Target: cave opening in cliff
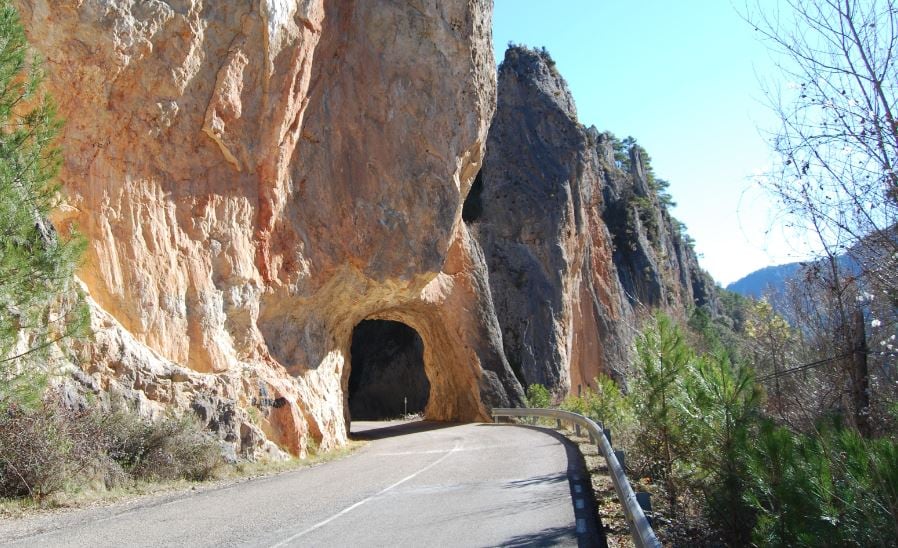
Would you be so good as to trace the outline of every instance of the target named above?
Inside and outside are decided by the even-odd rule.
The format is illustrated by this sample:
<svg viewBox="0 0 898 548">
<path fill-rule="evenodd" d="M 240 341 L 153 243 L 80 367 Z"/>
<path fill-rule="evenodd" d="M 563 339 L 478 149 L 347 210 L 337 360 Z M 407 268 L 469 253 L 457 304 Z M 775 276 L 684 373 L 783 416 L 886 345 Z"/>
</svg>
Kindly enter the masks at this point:
<svg viewBox="0 0 898 548">
<path fill-rule="evenodd" d="M 351 346 L 351 367 L 348 390 L 350 415 L 353 420 L 376 420 L 396 418 L 406 414 L 422 413 L 429 399 L 430 383 L 424 369 L 424 347 L 422 339 L 414 329 L 401 322 L 382 320 L 365 320 L 358 324 L 353 332 Z"/>
<path fill-rule="evenodd" d="M 462 213 L 463 222 L 471 224 L 477 221 L 483 213 L 483 197 L 482 199 L 483 190 L 482 169 L 477 175 L 467 196 L 463 204 Z"/>
</svg>

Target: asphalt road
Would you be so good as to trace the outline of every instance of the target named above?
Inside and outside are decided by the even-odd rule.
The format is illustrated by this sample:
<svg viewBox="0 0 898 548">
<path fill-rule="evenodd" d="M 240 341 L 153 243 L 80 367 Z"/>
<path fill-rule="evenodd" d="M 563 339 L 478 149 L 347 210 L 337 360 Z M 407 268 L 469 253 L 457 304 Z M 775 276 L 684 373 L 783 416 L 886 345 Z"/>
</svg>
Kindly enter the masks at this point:
<svg viewBox="0 0 898 548">
<path fill-rule="evenodd" d="M 373 441 L 354 455 L 328 464 L 218 488 L 17 520 L 0 520 L 0 545 L 27 546 L 324 546 L 472 546 L 593 545 L 597 529 L 585 487 L 588 483 L 577 450 L 556 434 L 528 427 L 481 424 L 451 425 L 420 423 L 353 423 L 353 433 Z"/>
</svg>

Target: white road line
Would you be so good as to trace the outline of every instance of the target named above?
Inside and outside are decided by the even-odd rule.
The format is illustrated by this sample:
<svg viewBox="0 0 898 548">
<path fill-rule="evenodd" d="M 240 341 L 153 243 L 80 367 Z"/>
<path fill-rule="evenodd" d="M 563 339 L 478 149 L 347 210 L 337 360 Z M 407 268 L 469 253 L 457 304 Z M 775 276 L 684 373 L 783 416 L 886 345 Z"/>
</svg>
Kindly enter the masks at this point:
<svg viewBox="0 0 898 548">
<path fill-rule="evenodd" d="M 577 518 L 576 523 L 576 530 L 578 534 L 582 534 L 587 532 L 586 524 L 586 520 L 583 518 Z"/>
<path fill-rule="evenodd" d="M 575 484 L 574 487 L 575 493 L 580 494 L 582 491 L 582 486 L 578 484 Z"/>
<path fill-rule="evenodd" d="M 272 545 L 270 548 L 280 548 L 325 525 L 346 514 L 372 500 L 384 494 L 437 465 L 450 456 L 458 450 L 461 442 L 457 441 L 453 449 L 432 463 L 409 475 L 377 493 L 362 500 L 344 509 L 330 517 L 282 541 Z"/>
<path fill-rule="evenodd" d="M 584 500 L 579 498 L 575 500 L 575 505 L 577 509 L 583 509 L 584 507 Z"/>
<path fill-rule="evenodd" d="M 376 457 L 383 457 L 404 456 L 415 455 L 438 454 L 442 454 L 447 453 L 453 451 L 450 449 L 439 449 L 437 450 L 415 451 L 392 452 L 388 453 L 377 453 L 370 455 Z M 468 449 L 464 449 L 467 451 Z"/>
<path fill-rule="evenodd" d="M 378 457 L 406 456 L 413 455 L 440 454 L 452 451 L 448 449 L 433 449 L 435 450 L 412 451 L 391 452 L 377 453 L 372 453 L 371 456 Z M 458 449 L 459 452 L 489 451 L 506 448 L 519 448 L 520 444 L 505 444 L 503 445 L 481 446 L 466 447 Z"/>
</svg>

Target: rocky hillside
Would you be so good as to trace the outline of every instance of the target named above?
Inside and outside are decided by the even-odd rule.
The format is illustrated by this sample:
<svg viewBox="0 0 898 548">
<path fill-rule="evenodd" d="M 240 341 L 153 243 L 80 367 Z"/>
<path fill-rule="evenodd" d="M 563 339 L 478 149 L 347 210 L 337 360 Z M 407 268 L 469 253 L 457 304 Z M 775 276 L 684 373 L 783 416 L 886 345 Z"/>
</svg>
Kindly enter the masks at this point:
<svg viewBox="0 0 898 548">
<path fill-rule="evenodd" d="M 470 195 L 467 220 L 486 253 L 493 296 L 508 361 L 524 386 L 535 382 L 562 389 L 588 383 L 600 372 L 617 376 L 626 359 L 635 323 L 634 309 L 661 307 L 679 309 L 694 305 L 715 307 L 714 282 L 698 267 L 696 255 L 659 199 L 637 146 L 629 149 L 629 169 L 616 160 L 615 142 L 611 136 L 580 125 L 572 96 L 548 52 L 512 46 L 499 69 L 497 110 L 489 133 L 483 169 Z"/>
<path fill-rule="evenodd" d="M 713 305 L 710 282 L 659 200 L 637 149 L 630 152 L 629 169 L 621 170 L 611 137 L 579 125 L 572 97 L 547 54 L 512 47 L 498 74 L 491 55 L 491 3 L 487 0 L 397 3 L 384 0 L 337 2 L 314 0 L 243 2 L 98 0 L 16 0 L 31 41 L 47 61 L 49 86 L 64 118 L 62 180 L 69 202 L 52 221 L 62 233 L 76 225 L 91 244 L 79 276 L 91 299 L 94 339 L 76 343 L 75 377 L 86 391 L 122 393 L 148 415 L 172 407 L 194 410 L 236 450 L 248 455 L 276 446 L 302 456 L 311 442 L 325 449 L 345 443 L 350 416 L 351 357 L 356 327 L 366 320 L 402 323 L 418 335 L 389 336 L 390 344 L 413 340 L 413 353 L 401 348 L 403 370 L 417 359 L 426 374 L 425 416 L 439 420 L 484 420 L 493 405 L 522 405 L 524 386 L 538 381 L 564 392 L 624 363 L 638 307 Z M 368 373 L 381 387 L 391 385 L 379 374 Z"/>
</svg>

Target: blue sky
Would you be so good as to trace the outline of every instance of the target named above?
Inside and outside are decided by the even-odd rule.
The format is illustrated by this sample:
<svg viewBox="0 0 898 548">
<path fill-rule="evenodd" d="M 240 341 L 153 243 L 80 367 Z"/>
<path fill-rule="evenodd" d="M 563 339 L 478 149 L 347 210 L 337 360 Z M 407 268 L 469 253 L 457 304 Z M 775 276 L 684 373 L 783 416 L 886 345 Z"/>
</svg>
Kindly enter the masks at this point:
<svg viewBox="0 0 898 548">
<path fill-rule="evenodd" d="M 775 120 L 765 105 L 760 82 L 778 75 L 765 45 L 759 42 L 754 29 L 740 18 L 730 0 L 495 0 L 494 39 L 497 63 L 501 61 L 508 41 L 536 47 L 546 46 L 572 90 L 581 122 L 623 137 L 631 135 L 649 152 L 657 176 L 671 182 L 670 192 L 678 205 L 672 213 L 689 227 L 704 268 L 725 285 L 761 267 L 805 258 L 807 247 L 790 240 L 776 225 L 775 204 L 754 185 L 752 175 L 768 167 L 771 157 L 762 132 L 776 128 Z"/>
</svg>

